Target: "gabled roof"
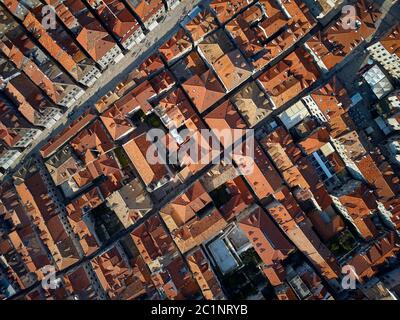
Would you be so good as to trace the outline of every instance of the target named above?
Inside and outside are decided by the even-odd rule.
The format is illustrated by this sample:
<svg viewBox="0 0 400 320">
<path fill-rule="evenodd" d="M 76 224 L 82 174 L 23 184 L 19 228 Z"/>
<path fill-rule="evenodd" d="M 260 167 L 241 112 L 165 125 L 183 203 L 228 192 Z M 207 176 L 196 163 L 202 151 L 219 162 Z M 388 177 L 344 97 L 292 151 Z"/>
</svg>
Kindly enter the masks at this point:
<svg viewBox="0 0 400 320">
<path fill-rule="evenodd" d="M 123 2 L 114 0 L 103 0 L 103 3 L 98 6 L 90 4 L 95 8 L 102 20 L 115 34 L 121 41 L 123 43 L 140 27 L 137 21 L 134 17 L 128 10 L 125 6 Z M 97 2 L 93 0 L 89 2 Z"/>
<path fill-rule="evenodd" d="M 144 24 L 153 17 L 158 11 L 162 10 L 165 12 L 164 4 L 162 0 L 138 0 L 140 1 L 132 0 L 127 0 L 128 5 L 131 7 L 140 18 Z"/>
<path fill-rule="evenodd" d="M 182 84 L 183 87 L 201 114 L 211 106 L 225 95 L 225 91 L 222 86 L 215 77 L 210 70 L 209 70 L 200 75 L 195 75 Z"/>
<path fill-rule="evenodd" d="M 134 130 L 134 128 L 127 118 L 127 114 L 126 114 L 116 105 L 115 105 L 109 109 L 104 113 L 100 117 L 100 118 L 113 139 L 117 140 Z"/>
<path fill-rule="evenodd" d="M 281 284 L 285 277 L 286 273 L 281 263 L 282 263 L 295 248 L 283 235 L 280 230 L 276 227 L 266 213 L 258 206 L 249 216 L 239 221 L 238 224 L 250 241 L 265 265 L 262 269 L 273 286 Z"/>
<path fill-rule="evenodd" d="M 209 300 L 216 299 L 220 299 L 224 297 L 223 292 L 217 278 L 212 269 L 211 265 L 205 256 L 202 250 L 200 248 L 192 252 L 186 257 L 189 267 L 193 274 L 199 286 L 202 291 L 205 298 Z"/>
<path fill-rule="evenodd" d="M 346 24 L 352 23 L 346 16 L 347 12 L 343 12 L 341 18 L 337 20 L 331 25 L 311 38 L 307 43 L 315 53 L 315 54 L 319 56 L 327 68 L 330 69 L 343 60 L 347 55 L 349 53 L 363 41 L 369 37 L 376 29 L 376 23 L 382 14 L 379 10 L 377 5 L 372 1 L 366 0 L 360 0 L 362 1 L 357 1 L 354 7 L 356 10 L 356 16 L 354 20 L 356 24 L 356 32 L 354 32 L 354 28 L 347 26 Z"/>
<path fill-rule="evenodd" d="M 221 131 L 225 129 L 242 129 L 244 134 L 246 127 L 245 121 L 243 121 L 238 113 L 231 103 L 227 100 L 215 109 L 208 113 L 205 118 L 205 122 L 209 125 L 211 129 L 217 131 Z M 227 144 L 226 147 L 228 146 L 227 142 L 223 140 L 222 144 Z M 234 141 L 230 142 L 233 143 Z"/>
<path fill-rule="evenodd" d="M 146 158 L 146 154 L 152 144 L 146 138 L 146 133 L 139 136 L 130 140 L 123 146 L 128 156 L 133 163 L 144 183 L 148 187 L 153 184 L 156 184 L 169 174 L 166 167 L 163 163 L 163 159 L 159 159 L 160 163 L 150 164 Z M 159 160 L 153 159 L 157 162 Z"/>
<path fill-rule="evenodd" d="M 76 38 L 79 43 L 85 48 L 92 58 L 96 61 L 100 60 L 107 52 L 113 48 L 116 44 L 112 38 L 97 22 L 94 22 L 85 26 Z"/>
<path fill-rule="evenodd" d="M 238 222 L 239 227 L 244 231 L 246 235 L 253 244 L 255 248 L 259 253 L 264 263 L 270 265 L 277 261 L 284 260 L 288 255 L 291 252 L 296 248 L 285 238 L 281 231 L 277 228 L 268 215 L 262 208 L 258 207 L 253 210 L 249 216 L 243 219 Z"/>
<path fill-rule="evenodd" d="M 311 55 L 303 48 L 298 48 L 285 58 L 281 60 L 274 66 L 268 69 L 262 74 L 260 75 L 259 80 L 277 107 L 281 106 L 295 97 L 317 80 L 320 73 L 317 68 Z"/>
<path fill-rule="evenodd" d="M 389 34 L 384 37 L 384 38 L 380 40 L 380 43 L 387 49 L 389 53 L 394 54 L 396 54 L 399 58 L 400 56 L 400 27 L 398 24 L 393 30 L 389 32 Z"/>
<path fill-rule="evenodd" d="M 308 155 L 320 149 L 325 145 L 330 142 L 330 136 L 328 131 L 326 128 L 320 127 L 313 132 L 306 138 L 303 140 L 299 142 L 299 144 L 303 151 Z"/>
<path fill-rule="evenodd" d="M 162 211 L 168 212 L 174 220 L 177 226 L 179 227 L 186 223 L 209 204 L 212 203 L 212 199 L 206 191 L 201 183 L 198 180 L 193 186 L 189 188 L 187 192 L 173 200 L 169 205 L 168 203 L 166 210 L 163 209 Z"/>
<path fill-rule="evenodd" d="M 239 50 L 236 49 L 225 54 L 221 57 L 214 63 L 213 62 L 213 67 L 219 78 L 224 85 L 228 90 L 232 90 L 252 75 L 252 68 L 247 62 L 242 55 Z"/>
<path fill-rule="evenodd" d="M 256 195 L 261 201 L 266 200 L 267 197 L 271 195 L 280 188 L 283 182 L 278 173 L 274 168 L 271 163 L 267 156 L 265 155 L 260 146 L 256 144 L 254 152 L 254 168 L 249 173 L 245 175 L 245 178 L 250 185 Z"/>
<path fill-rule="evenodd" d="M 165 59 L 169 62 L 176 58 L 186 51 L 190 49 L 192 45 L 189 37 L 184 29 L 180 28 L 176 34 L 171 38 L 166 41 L 159 49 L 159 52 L 163 55 Z"/>
<path fill-rule="evenodd" d="M 216 13 L 219 21 L 223 23 L 224 23 L 230 19 L 233 15 L 237 13 L 245 7 L 249 5 L 247 1 L 243 0 L 234 0 L 230 1 L 226 0 L 213 0 L 210 4 L 210 6 Z"/>
<path fill-rule="evenodd" d="M 190 103 L 180 88 L 173 91 L 165 97 L 161 99 L 158 103 L 157 110 L 162 114 L 166 114 L 175 127 L 178 128 L 183 124 L 184 124 L 186 120 L 192 117 L 195 113 Z"/>
<path fill-rule="evenodd" d="M 212 31 L 218 28 L 218 26 L 210 10 L 206 9 L 198 13 L 195 18 L 188 22 L 185 26 L 185 27 L 190 33 L 194 41 L 198 41 L 199 40 Z"/>
<path fill-rule="evenodd" d="M 82 131 L 71 141 L 71 145 L 78 154 L 82 155 L 90 151 L 96 152 L 100 154 L 104 154 L 113 148 L 113 144 L 108 137 L 106 132 L 99 120 L 96 120 L 93 124 L 86 128 Z"/>
</svg>

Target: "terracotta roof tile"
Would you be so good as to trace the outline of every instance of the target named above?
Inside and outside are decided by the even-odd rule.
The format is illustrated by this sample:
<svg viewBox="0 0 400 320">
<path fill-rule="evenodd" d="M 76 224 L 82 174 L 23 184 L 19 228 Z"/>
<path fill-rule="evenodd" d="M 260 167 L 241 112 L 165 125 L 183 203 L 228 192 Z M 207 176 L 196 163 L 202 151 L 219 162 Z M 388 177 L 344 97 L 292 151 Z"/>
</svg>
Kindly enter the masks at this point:
<svg viewBox="0 0 400 320">
<path fill-rule="evenodd" d="M 198 110 L 202 113 L 224 96 L 225 92 L 222 86 L 217 79 L 210 70 L 209 70 L 200 75 L 195 75 L 182 84 L 183 88 L 187 93 L 195 105 Z"/>
</svg>

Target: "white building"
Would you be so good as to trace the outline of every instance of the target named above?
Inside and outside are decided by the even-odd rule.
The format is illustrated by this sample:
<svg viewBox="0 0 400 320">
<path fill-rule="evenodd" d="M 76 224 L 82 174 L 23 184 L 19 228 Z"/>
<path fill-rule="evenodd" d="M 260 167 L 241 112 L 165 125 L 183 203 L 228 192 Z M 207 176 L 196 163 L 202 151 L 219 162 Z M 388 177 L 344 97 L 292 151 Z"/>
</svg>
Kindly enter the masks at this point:
<svg viewBox="0 0 400 320">
<path fill-rule="evenodd" d="M 377 65 L 374 65 L 374 66 L 362 75 L 366 82 L 367 82 L 378 99 L 380 99 L 384 97 L 394 90 L 393 86 L 392 85 L 389 80 L 382 71 Z"/>
<path fill-rule="evenodd" d="M 388 140 L 388 142 L 386 145 L 387 148 L 390 153 L 390 157 L 392 162 L 397 163 L 395 164 L 400 165 L 400 136 L 394 136 Z"/>
<path fill-rule="evenodd" d="M 21 154 L 18 150 L 11 149 L 7 150 L 8 149 L 2 149 L 2 147 L 0 144 L 0 168 L 2 168 L 6 170 L 18 159 Z"/>
<path fill-rule="evenodd" d="M 278 116 L 282 122 L 288 130 L 295 126 L 308 116 L 310 116 L 310 114 L 306 107 L 303 103 L 302 101 L 299 101 L 283 112 Z"/>
<path fill-rule="evenodd" d="M 97 63 L 102 67 L 100 68 L 104 69 L 110 64 L 115 64 L 119 62 L 124 56 L 121 50 L 117 44 L 110 49 L 110 50 L 103 55 L 101 59 L 97 60 Z"/>
<path fill-rule="evenodd" d="M 313 116 L 317 118 L 320 123 L 327 123 L 328 121 L 324 114 L 319 107 L 312 97 L 309 95 L 308 95 L 303 98 L 302 99 L 303 103 L 308 107 L 308 109 Z"/>
<path fill-rule="evenodd" d="M 395 54 L 390 54 L 388 50 L 379 42 L 378 42 L 371 46 L 367 49 L 370 53 L 373 60 L 377 62 L 393 77 L 400 80 L 400 58 Z"/>
</svg>

